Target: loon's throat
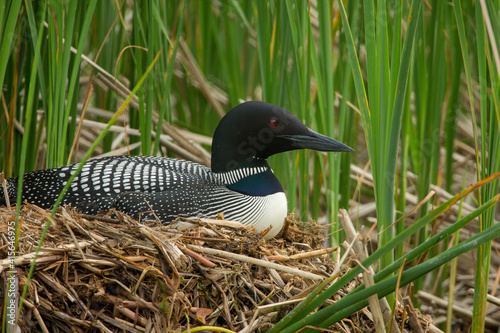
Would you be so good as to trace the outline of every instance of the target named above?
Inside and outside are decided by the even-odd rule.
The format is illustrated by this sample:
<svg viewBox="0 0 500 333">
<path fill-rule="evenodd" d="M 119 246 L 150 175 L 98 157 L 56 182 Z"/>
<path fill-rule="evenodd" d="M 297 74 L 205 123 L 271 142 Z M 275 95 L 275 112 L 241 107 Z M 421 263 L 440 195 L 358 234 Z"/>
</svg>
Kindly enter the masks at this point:
<svg viewBox="0 0 500 333">
<path fill-rule="evenodd" d="M 261 167 L 250 167 L 237 169 L 222 173 L 216 173 L 219 179 L 231 190 L 244 194 L 252 196 L 265 196 L 284 191 L 281 184 L 272 171 L 270 167 Z"/>
</svg>

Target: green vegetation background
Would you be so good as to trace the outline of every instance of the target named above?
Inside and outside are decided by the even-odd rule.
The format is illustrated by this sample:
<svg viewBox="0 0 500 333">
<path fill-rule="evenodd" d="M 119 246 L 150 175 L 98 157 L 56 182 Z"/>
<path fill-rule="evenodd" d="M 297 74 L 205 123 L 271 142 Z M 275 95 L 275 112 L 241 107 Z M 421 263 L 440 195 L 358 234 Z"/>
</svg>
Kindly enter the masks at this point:
<svg viewBox="0 0 500 333">
<path fill-rule="evenodd" d="M 424 200 L 434 185 L 454 195 L 466 187 L 500 171 L 499 131 L 500 126 L 499 105 L 500 96 L 498 42 L 500 38 L 499 2 L 485 1 L 333 1 L 230 1 L 24 1 L 8 0 L 1 3 L 0 82 L 2 86 L 0 122 L 0 168 L 7 178 L 40 168 L 56 167 L 105 153 L 179 156 L 207 164 L 208 156 L 182 141 L 186 138 L 208 149 L 212 133 L 223 114 L 243 100 L 263 100 L 290 110 L 316 131 L 331 136 L 357 149 L 356 154 L 323 154 L 307 151 L 293 152 L 270 158 L 270 163 L 287 191 L 289 207 L 301 220 L 320 219 L 331 224 L 330 240 L 335 244 L 344 239 L 336 220 L 339 207 L 355 211 L 359 204 L 375 201 L 379 247 L 384 250 L 372 260 L 379 261 L 379 270 L 392 266 L 404 253 L 404 245 L 411 235 L 414 248 L 434 235 L 429 226 L 437 216 L 449 208 L 448 198 L 427 200 L 417 209 L 416 228 L 409 233 L 404 219 L 398 220 L 407 211 L 408 193 Z M 474 211 L 479 216 L 480 244 L 477 254 L 474 314 L 484 319 L 492 239 L 498 236 L 494 210 Z M 476 208 L 498 199 L 498 181 L 493 179 L 473 190 L 472 198 Z M 427 243 L 428 257 L 438 258 L 444 249 Z M 454 157 L 457 153 L 476 160 L 464 167 Z M 459 249 L 456 241 L 453 255 L 434 268 L 475 247 Z M 418 273 L 409 280 L 417 283 L 416 291 L 425 287 Z M 439 279 L 454 278 L 453 265 Z M 485 323 L 478 319 L 472 329 L 478 333 Z M 312 318 L 310 324 L 328 325 L 322 320 Z M 189 131 L 175 131 L 170 125 Z M 465 136 L 461 124 L 468 126 Z M 287 325 L 299 322 L 291 318 Z M 462 153 L 468 146 L 470 155 Z"/>
</svg>

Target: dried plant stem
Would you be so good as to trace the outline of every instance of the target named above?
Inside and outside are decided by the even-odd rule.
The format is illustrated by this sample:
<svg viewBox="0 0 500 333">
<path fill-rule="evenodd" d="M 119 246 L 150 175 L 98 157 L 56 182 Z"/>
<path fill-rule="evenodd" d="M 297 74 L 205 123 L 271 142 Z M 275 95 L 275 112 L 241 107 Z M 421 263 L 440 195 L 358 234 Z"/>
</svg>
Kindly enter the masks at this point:
<svg viewBox="0 0 500 333">
<path fill-rule="evenodd" d="M 202 246 L 188 245 L 187 247 L 194 251 L 215 255 L 230 259 L 246 262 L 250 264 L 258 265 L 263 267 L 275 269 L 284 272 L 294 274 L 300 277 L 315 280 L 322 280 L 325 278 L 319 275 L 303 271 L 296 268 L 289 267 L 274 263 L 264 261 L 264 260 L 254 258 L 242 255 L 215 249 L 200 247 Z"/>
<path fill-rule="evenodd" d="M 391 310 L 385 298 L 384 298 L 379 301 L 377 295 L 371 295 L 368 300 L 375 324 L 377 332 L 385 332 L 384 319 L 386 323 L 391 321 Z M 362 263 L 367 257 L 366 250 L 360 241 L 358 235 L 346 210 L 340 208 L 339 215 L 339 220 L 342 224 L 344 230 L 349 241 L 355 240 L 353 249 Z M 363 272 L 363 276 L 365 284 L 368 287 L 374 285 L 374 281 L 373 277 L 374 273 L 372 267 L 366 267 Z M 400 332 L 399 328 L 394 321 L 391 327 L 392 332 Z"/>
</svg>

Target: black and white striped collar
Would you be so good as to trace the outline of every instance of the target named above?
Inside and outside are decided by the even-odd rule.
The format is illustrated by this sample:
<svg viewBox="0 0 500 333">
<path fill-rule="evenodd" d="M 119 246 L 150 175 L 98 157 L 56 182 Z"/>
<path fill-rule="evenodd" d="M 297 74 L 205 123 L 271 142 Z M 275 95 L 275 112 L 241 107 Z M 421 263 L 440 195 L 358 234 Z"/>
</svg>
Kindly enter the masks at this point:
<svg viewBox="0 0 500 333">
<path fill-rule="evenodd" d="M 232 184 L 236 183 L 246 177 L 265 172 L 271 168 L 263 166 L 257 167 L 248 167 L 240 168 L 233 170 L 225 172 L 219 172 L 215 174 L 219 180 L 226 184 Z"/>
</svg>

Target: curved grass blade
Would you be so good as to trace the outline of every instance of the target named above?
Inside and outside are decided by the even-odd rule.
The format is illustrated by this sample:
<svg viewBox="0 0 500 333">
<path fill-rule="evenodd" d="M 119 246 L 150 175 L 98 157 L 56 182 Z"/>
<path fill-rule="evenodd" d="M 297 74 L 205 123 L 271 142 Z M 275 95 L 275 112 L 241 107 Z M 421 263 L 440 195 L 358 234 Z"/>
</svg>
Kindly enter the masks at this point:
<svg viewBox="0 0 500 333">
<path fill-rule="evenodd" d="M 137 84 L 132 91 L 132 92 L 122 104 L 113 116 L 108 122 L 106 128 L 102 131 L 83 158 L 76 171 L 68 180 L 52 209 L 50 217 L 53 217 L 66 192 L 69 188 L 74 178 L 79 174 L 85 163 L 90 157 L 95 149 L 103 139 L 108 132 L 110 128 L 125 110 L 138 90 L 143 84 L 148 75 L 153 68 L 161 53 L 159 52 L 155 57 L 153 61 L 139 80 Z M 18 312 L 21 310 L 26 293 L 28 289 L 30 279 L 33 273 L 38 253 L 40 250 L 49 227 L 50 227 L 50 218 L 42 233 L 31 265 L 26 279 L 26 283 L 19 303 Z M 22 182 L 18 187 L 22 189 Z M 22 197 L 18 194 L 18 200 Z"/>
<path fill-rule="evenodd" d="M 338 280 L 322 293 L 312 300 L 307 299 L 299 304 L 276 325 L 272 328 L 270 332 L 295 332 L 287 326 L 299 321 L 303 321 L 306 316 L 324 303 L 328 299 L 355 277 L 362 272 L 362 267 L 368 267 L 377 261 L 381 256 L 390 251 L 431 222 L 453 206 L 458 201 L 480 187 L 496 179 L 500 178 L 500 172 L 499 172 L 471 186 L 448 200 L 422 218 L 417 221 L 389 242 L 383 247 L 378 249 L 358 266 L 354 268 Z M 392 272 L 398 268 L 397 265 L 391 266 Z M 317 316 L 315 314 L 310 316 Z"/>
<path fill-rule="evenodd" d="M 374 276 L 377 283 L 369 288 L 364 288 L 364 285 L 359 286 L 356 290 L 350 293 L 337 302 L 311 315 L 284 328 L 281 332 L 296 332 L 300 329 L 308 325 L 327 327 L 368 305 L 367 298 L 375 293 L 381 298 L 393 292 L 400 276 L 395 275 L 380 282 L 380 273 Z M 465 253 L 490 240 L 500 235 L 500 223 L 478 234 L 421 264 L 406 270 L 401 277 L 400 287 L 404 286 L 444 264 L 461 254 Z M 494 206 L 500 198 L 498 194 L 496 197 L 472 213 L 460 220 L 460 227 L 469 222 L 475 217 Z M 432 245 L 437 241 L 445 240 L 447 236 L 452 234 L 457 227 L 451 226 L 431 240 L 429 240 Z M 355 268 L 361 268 L 369 258 L 360 265 Z M 396 270 L 401 267 L 394 267 Z M 404 258 L 399 263 L 400 266 Z"/>
</svg>

